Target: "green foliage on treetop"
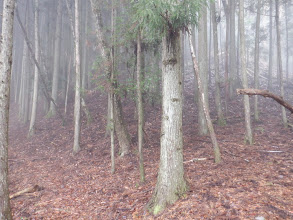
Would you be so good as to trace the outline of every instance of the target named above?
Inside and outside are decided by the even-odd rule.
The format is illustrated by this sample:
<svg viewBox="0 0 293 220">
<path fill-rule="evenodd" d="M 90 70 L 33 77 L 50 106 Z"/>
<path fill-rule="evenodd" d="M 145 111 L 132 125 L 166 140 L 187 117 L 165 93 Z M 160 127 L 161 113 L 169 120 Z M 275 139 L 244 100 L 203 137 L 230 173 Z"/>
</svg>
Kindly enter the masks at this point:
<svg viewBox="0 0 293 220">
<path fill-rule="evenodd" d="M 208 0 L 131 0 L 131 3 L 134 10 L 134 19 L 138 23 L 137 27 L 142 28 L 146 33 L 153 34 L 159 34 L 168 30 L 169 31 L 175 30 L 179 28 L 186 28 L 189 24 L 196 25 L 198 20 L 199 12 L 202 6 L 206 5 Z"/>
</svg>

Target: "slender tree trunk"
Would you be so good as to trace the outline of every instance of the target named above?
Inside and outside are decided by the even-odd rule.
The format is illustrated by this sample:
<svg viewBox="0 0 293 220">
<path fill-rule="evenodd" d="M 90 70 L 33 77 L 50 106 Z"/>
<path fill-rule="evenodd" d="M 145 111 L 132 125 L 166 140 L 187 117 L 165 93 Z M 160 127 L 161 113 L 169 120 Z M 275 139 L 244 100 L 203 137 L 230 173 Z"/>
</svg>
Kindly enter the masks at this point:
<svg viewBox="0 0 293 220">
<path fill-rule="evenodd" d="M 236 81 L 236 42 L 235 33 L 236 35 L 235 26 L 235 16 L 236 0 L 231 0 L 229 1 L 230 5 L 230 14 L 229 12 L 230 18 L 230 34 L 229 32 L 230 37 L 229 42 L 230 46 L 229 51 L 229 65 L 230 83 L 230 97 L 232 97 L 235 95 L 235 91 L 236 85 L 235 87 Z"/>
<path fill-rule="evenodd" d="M 213 44 L 214 50 L 214 58 L 215 78 L 215 82 L 216 80 L 215 87 L 215 99 L 217 112 L 218 122 L 219 125 L 224 125 L 227 123 L 226 122 L 223 115 L 221 101 L 220 81 L 219 72 L 219 59 L 218 40 L 217 22 L 215 6 L 215 2 L 212 2 L 211 5 L 212 20 L 213 28 L 213 40 L 214 46 Z"/>
<path fill-rule="evenodd" d="M 80 32 L 79 27 L 80 29 L 79 20 L 79 0 L 75 0 L 75 75 L 76 80 L 75 87 L 75 94 L 74 115 L 74 141 L 73 152 L 76 153 L 80 151 L 81 150 L 80 145 L 80 136 L 81 116 L 81 111 L 80 113 L 81 107 L 81 96 L 80 92 L 81 84 L 81 80 L 80 59 Z"/>
<path fill-rule="evenodd" d="M 86 0 L 84 4 L 84 30 L 82 36 L 83 37 L 82 42 L 83 47 L 82 52 L 82 88 L 83 90 L 87 88 L 87 76 L 88 78 L 87 68 L 88 64 L 87 66 L 88 61 L 87 56 L 87 47 L 86 43 L 87 41 L 88 23 L 88 8 L 87 4 L 88 0 Z"/>
<path fill-rule="evenodd" d="M 260 24 L 260 20 L 261 4 L 261 0 L 258 0 L 257 5 L 257 9 L 256 24 L 256 28 L 255 43 L 255 47 L 254 66 L 254 85 L 255 89 L 258 89 L 259 87 L 259 40 Z M 254 99 L 254 117 L 255 121 L 259 121 L 258 101 L 258 96 L 255 96 Z"/>
<path fill-rule="evenodd" d="M 272 74 L 273 58 L 273 0 L 270 0 L 270 24 L 269 31 L 270 29 L 269 42 L 269 64 L 268 81 L 268 90 L 271 90 L 272 88 Z"/>
<path fill-rule="evenodd" d="M 290 6 L 288 5 L 288 1 L 286 1 L 285 4 L 285 15 L 286 31 L 286 80 L 288 83 L 289 79 L 289 56 L 290 58 L 289 51 L 289 44 L 288 27 L 288 16 L 289 12 L 288 11 Z"/>
<path fill-rule="evenodd" d="M 143 108 L 142 91 L 141 72 L 141 34 L 139 30 L 137 38 L 137 103 L 138 123 L 138 141 L 139 161 L 140 179 L 141 183 L 145 181 L 145 174 L 143 156 L 143 147 L 144 137 L 143 129 L 144 125 L 143 123 L 144 113 Z"/>
<path fill-rule="evenodd" d="M 199 22 L 199 36 L 198 47 L 199 67 L 199 71 L 200 77 L 202 81 L 202 88 L 206 98 L 206 103 L 208 106 L 208 71 L 207 67 L 208 63 L 207 62 L 208 58 L 207 53 L 207 10 L 205 6 L 201 11 L 201 14 Z M 208 133 L 208 129 L 204 113 L 204 108 L 202 104 L 202 102 L 198 102 L 198 112 L 199 134 L 202 135 L 207 135 Z M 200 92 L 198 92 L 198 96 L 201 96 Z"/>
<path fill-rule="evenodd" d="M 162 105 L 161 143 L 160 159 L 159 172 L 156 187 L 153 193 L 153 195 L 148 205 L 149 210 L 156 215 L 162 212 L 167 205 L 175 203 L 186 191 L 188 188 L 187 183 L 184 178 L 183 157 L 182 119 L 182 73 L 180 69 L 180 47 L 181 43 L 180 38 L 180 30 L 173 30 L 172 32 L 166 31 L 162 41 L 162 95 L 163 93 Z"/>
<path fill-rule="evenodd" d="M 239 21 L 240 41 L 240 50 L 241 64 L 241 68 L 243 88 L 246 89 L 248 88 L 248 83 L 246 66 L 245 51 L 245 42 L 244 23 L 244 0 L 239 0 Z M 253 143 L 253 139 L 251 127 L 250 110 L 249 96 L 248 95 L 244 95 L 244 101 L 245 121 L 245 127 L 246 129 L 245 142 L 251 144 Z"/>
<path fill-rule="evenodd" d="M 199 74 L 199 70 L 196 59 L 193 45 L 192 44 L 192 37 L 190 33 L 191 32 L 191 28 L 189 28 L 189 42 L 191 51 L 191 55 L 193 62 L 193 64 L 195 75 L 197 79 L 198 85 L 198 89 L 200 96 L 200 101 L 202 104 L 204 112 L 204 115 L 209 131 L 213 146 L 214 150 L 215 159 L 215 163 L 219 163 L 221 160 L 221 156 L 220 151 L 213 126 L 210 116 L 209 109 L 209 107 L 207 103 L 206 96 L 203 89 L 203 84 L 201 79 L 201 75 Z"/>
<path fill-rule="evenodd" d="M 3 5 L 2 28 L 0 60 L 0 116 L 1 120 L 0 125 L 0 186 L 0 219 L 7 220 L 12 220 L 9 198 L 8 177 L 8 136 L 9 114 L 10 83 L 11 76 L 12 60 L 13 29 L 14 14 L 15 0 L 4 0 Z"/>
<path fill-rule="evenodd" d="M 227 3 L 226 4 L 226 0 L 222 0 L 225 12 L 226 18 L 226 34 L 225 51 L 225 106 L 226 111 L 227 113 L 227 109 L 229 98 L 230 100 L 229 93 L 229 86 L 230 82 L 229 77 L 229 42 L 230 26 L 230 22 L 229 7 Z"/>
<path fill-rule="evenodd" d="M 70 82 L 71 76 L 70 77 L 71 73 L 71 68 L 72 64 L 71 61 L 72 63 L 71 59 L 72 61 L 72 56 L 70 56 L 68 64 L 68 69 L 67 67 L 68 72 L 67 73 L 67 83 L 66 87 L 65 102 L 64 112 L 65 116 L 67 112 L 68 99 Z"/>
<path fill-rule="evenodd" d="M 279 75 L 280 79 L 280 83 L 281 97 L 285 98 L 284 97 L 284 90 L 283 75 L 282 64 L 281 47 L 281 40 L 280 31 L 279 14 L 279 0 L 275 0 L 276 12 L 276 17 L 275 15 L 276 23 L 277 41 L 277 45 L 278 63 Z M 285 127 L 289 126 L 288 125 L 285 108 L 282 105 L 281 110 L 282 108 L 282 120 Z"/>
<path fill-rule="evenodd" d="M 56 29 L 55 38 L 54 57 L 54 66 L 53 73 L 52 92 L 52 97 L 55 102 L 57 101 L 58 93 L 58 88 L 60 65 L 60 52 L 61 32 L 61 21 L 62 13 L 61 15 L 62 5 L 62 1 L 58 1 L 57 12 Z M 56 107 L 51 101 L 50 105 L 49 116 L 54 116 L 56 113 Z"/>
<path fill-rule="evenodd" d="M 115 142 L 114 137 L 115 133 L 114 124 L 114 97 L 115 99 L 114 84 L 116 79 L 114 75 L 114 73 L 116 66 L 115 60 L 116 58 L 116 53 L 115 49 L 116 45 L 116 38 L 115 34 L 116 28 L 115 30 L 116 20 L 116 4 L 115 0 L 112 0 L 112 13 L 111 28 L 112 34 L 111 32 L 112 38 L 112 46 L 111 50 L 112 60 L 112 69 L 110 78 L 111 88 L 112 88 L 109 94 L 108 93 L 109 99 L 108 97 L 110 116 L 109 114 L 110 123 L 110 127 L 111 147 L 111 171 L 113 175 L 115 171 Z"/>
<path fill-rule="evenodd" d="M 103 59 L 105 63 L 104 68 L 105 66 L 105 72 L 108 77 L 108 79 L 110 79 L 112 71 L 113 71 L 111 67 L 112 65 L 112 61 L 110 53 L 111 48 L 109 46 L 106 41 L 106 39 L 104 35 L 103 27 L 101 19 L 101 13 L 100 4 L 99 0 L 91 0 L 91 5 L 94 17 L 96 22 L 95 21 L 96 32 L 98 40 L 98 43 L 101 50 L 101 54 Z M 118 140 L 121 150 L 121 156 L 123 156 L 129 153 L 130 145 L 131 145 L 129 133 L 126 126 L 123 118 L 123 114 L 121 102 L 120 98 L 118 95 L 114 95 L 114 117 L 115 129 Z M 115 86 L 111 82 L 111 86 L 114 86 L 118 88 L 117 81 Z M 109 90 L 114 90 L 114 87 Z"/>
<path fill-rule="evenodd" d="M 35 65 L 34 80 L 34 89 L 33 96 L 32 111 L 30 123 L 29 134 L 27 135 L 31 136 L 34 134 L 35 130 L 36 111 L 37 109 L 38 90 L 38 69 Z M 35 53 L 37 61 L 39 61 L 40 54 L 39 51 L 39 0 L 35 0 Z"/>
</svg>

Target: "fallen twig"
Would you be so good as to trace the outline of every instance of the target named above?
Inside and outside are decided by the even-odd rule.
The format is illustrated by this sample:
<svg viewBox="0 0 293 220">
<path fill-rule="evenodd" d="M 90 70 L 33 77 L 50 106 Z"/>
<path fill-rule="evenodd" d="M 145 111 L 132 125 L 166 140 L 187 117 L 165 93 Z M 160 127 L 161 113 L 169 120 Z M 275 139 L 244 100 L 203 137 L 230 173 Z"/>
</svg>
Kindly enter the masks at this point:
<svg viewBox="0 0 293 220">
<path fill-rule="evenodd" d="M 208 159 L 206 158 L 193 158 L 193 159 L 186 161 L 183 162 L 186 163 L 199 161 L 203 161 Z"/>
<path fill-rule="evenodd" d="M 35 185 L 35 186 L 24 189 L 18 192 L 11 195 L 10 194 L 10 199 L 12 199 L 20 196 L 26 193 L 33 193 L 39 191 L 41 191 L 43 188 L 37 185 Z"/>
</svg>

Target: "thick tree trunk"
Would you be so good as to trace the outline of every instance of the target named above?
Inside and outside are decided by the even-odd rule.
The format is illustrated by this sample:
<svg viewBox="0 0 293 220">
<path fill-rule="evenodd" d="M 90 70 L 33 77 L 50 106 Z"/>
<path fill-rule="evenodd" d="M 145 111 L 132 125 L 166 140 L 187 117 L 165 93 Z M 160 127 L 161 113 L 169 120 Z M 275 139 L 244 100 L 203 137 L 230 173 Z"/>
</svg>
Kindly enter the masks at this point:
<svg viewBox="0 0 293 220">
<path fill-rule="evenodd" d="M 61 31 L 61 19 L 62 15 L 61 13 L 62 7 L 62 2 L 60 1 L 58 1 L 57 11 L 56 28 L 55 38 L 54 55 L 54 63 L 52 85 L 52 97 L 55 102 L 57 101 L 58 93 L 58 88 L 60 65 L 60 49 L 61 35 L 60 37 Z M 56 107 L 52 101 L 50 104 L 49 114 L 47 115 L 51 116 L 54 116 L 56 113 Z"/>
<path fill-rule="evenodd" d="M 280 83 L 281 96 L 284 97 L 283 73 L 282 66 L 282 61 L 281 44 L 280 28 L 279 17 L 279 0 L 277 0 L 275 1 L 276 11 L 276 17 L 275 15 L 276 23 L 277 41 L 278 66 L 279 73 Z M 282 113 L 282 120 L 285 127 L 287 127 L 287 120 L 285 108 L 283 106 L 281 107 Z"/>
<path fill-rule="evenodd" d="M 137 104 L 138 124 L 138 141 L 139 161 L 140 179 L 141 183 L 145 181 L 145 174 L 143 156 L 144 132 L 143 134 L 143 132 L 144 122 L 143 124 L 144 114 L 143 108 L 142 89 L 141 69 L 141 52 L 142 54 L 141 47 L 141 34 L 139 30 L 137 38 Z"/>
<path fill-rule="evenodd" d="M 8 136 L 9 114 L 10 83 L 11 76 L 12 60 L 13 29 L 14 12 L 15 2 L 14 0 L 4 0 L 3 5 L 2 30 L 1 42 L 0 65 L 0 116 L 1 120 L 0 125 L 0 186 L 0 219 L 7 220 L 12 220 L 9 198 L 8 177 Z"/>
<path fill-rule="evenodd" d="M 239 0 L 239 21 L 240 41 L 240 51 L 241 67 L 241 71 L 243 79 L 242 80 L 243 87 L 244 89 L 248 88 L 248 83 L 246 66 L 245 51 L 245 41 L 244 22 L 244 0 Z M 253 139 L 251 127 L 250 111 L 250 107 L 249 98 L 246 94 L 244 97 L 244 101 L 245 121 L 245 125 L 246 129 L 245 142 L 247 142 L 251 145 L 253 143 Z"/>
<path fill-rule="evenodd" d="M 81 107 L 81 97 L 80 92 L 81 84 L 81 80 L 80 59 L 80 44 L 79 15 L 79 0 L 75 0 L 75 52 L 75 76 L 76 80 L 75 87 L 75 93 L 74 114 L 74 139 L 73 152 L 76 153 L 80 151 L 81 150 L 80 145 L 80 136 L 81 116 L 81 111 L 80 113 Z"/>
<path fill-rule="evenodd" d="M 258 0 L 257 5 L 257 10 L 256 23 L 256 27 L 255 44 L 254 69 L 254 85 L 255 89 L 258 89 L 259 87 L 259 41 L 260 23 L 260 14 L 261 4 L 261 0 Z M 258 97 L 256 96 L 255 96 L 254 103 L 254 115 L 255 121 L 259 121 L 258 101 Z"/>
<path fill-rule="evenodd" d="M 155 189 L 152 197 L 148 205 L 149 210 L 156 215 L 157 214 L 161 213 L 168 204 L 172 204 L 180 198 L 186 191 L 188 187 L 184 178 L 183 159 L 182 119 L 182 76 L 180 68 L 180 45 L 181 43 L 179 30 L 174 30 L 172 31 L 166 31 L 164 38 L 163 36 L 162 49 L 163 52 L 162 57 L 162 92 L 163 96 L 162 105 L 161 145 L 160 158 L 159 172 Z"/>
<path fill-rule="evenodd" d="M 213 40 L 214 46 L 213 44 L 214 52 L 214 58 L 215 78 L 215 101 L 217 113 L 218 120 L 217 120 L 219 125 L 225 125 L 226 123 L 223 115 L 221 101 L 220 81 L 219 72 L 219 59 L 218 40 L 217 22 L 216 13 L 215 4 L 213 1 L 211 4 L 212 21 L 213 27 Z"/>
<path fill-rule="evenodd" d="M 204 6 L 201 10 L 201 15 L 199 21 L 199 25 L 198 30 L 199 28 L 198 55 L 199 59 L 198 63 L 199 67 L 199 74 L 202 81 L 202 87 L 206 100 L 207 106 L 208 104 L 208 71 L 207 64 L 208 66 L 207 59 L 208 59 L 207 54 L 207 10 Z M 198 102 L 198 112 L 199 134 L 202 135 L 207 135 L 208 133 L 208 129 L 204 113 L 204 108 L 202 104 L 202 102 Z M 201 96 L 200 92 L 198 92 L 198 96 Z"/>
<path fill-rule="evenodd" d="M 32 136 L 34 134 L 35 130 L 36 111 L 37 109 L 38 90 L 38 76 L 39 74 L 38 69 L 35 65 L 34 80 L 34 88 L 33 95 L 32 108 L 30 124 L 29 132 L 28 136 Z M 37 61 L 39 61 L 40 54 L 39 51 L 39 0 L 35 0 L 35 53 Z"/>
</svg>

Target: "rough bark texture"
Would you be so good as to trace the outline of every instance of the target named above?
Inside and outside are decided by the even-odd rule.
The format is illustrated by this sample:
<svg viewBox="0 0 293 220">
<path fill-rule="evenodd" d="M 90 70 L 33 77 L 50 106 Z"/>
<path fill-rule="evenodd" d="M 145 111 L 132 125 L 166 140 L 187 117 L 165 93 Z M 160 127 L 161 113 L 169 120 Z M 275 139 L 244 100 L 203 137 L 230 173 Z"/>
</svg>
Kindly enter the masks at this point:
<svg viewBox="0 0 293 220">
<path fill-rule="evenodd" d="M 215 87 L 215 101 L 217 113 L 218 120 L 217 120 L 219 125 L 225 125 L 226 123 L 223 115 L 221 101 L 220 85 L 219 68 L 219 59 L 218 40 L 217 21 L 216 14 L 215 3 L 211 1 L 212 25 L 213 23 L 213 39 L 214 57 L 215 77 L 215 82 L 216 80 Z"/>
<path fill-rule="evenodd" d="M 261 4 L 261 0 L 258 0 L 257 5 L 257 10 L 256 23 L 256 27 L 255 44 L 255 48 L 254 67 L 254 86 L 257 90 L 259 87 L 259 41 L 260 23 L 260 14 Z M 254 103 L 254 117 L 256 121 L 259 121 L 258 101 L 258 97 L 256 96 L 255 96 Z"/>
<path fill-rule="evenodd" d="M 277 0 L 275 1 L 276 11 L 276 17 L 275 15 L 276 23 L 277 41 L 277 49 L 278 65 L 278 69 L 280 81 L 280 84 L 281 96 L 284 97 L 284 87 L 283 76 L 282 61 L 281 44 L 280 28 L 279 17 L 279 0 Z M 285 127 L 287 127 L 287 120 L 285 108 L 283 106 L 281 107 L 282 113 L 282 120 Z"/>
<path fill-rule="evenodd" d="M 9 200 L 8 177 L 8 135 L 9 113 L 10 82 L 11 77 L 12 59 L 13 28 L 13 27 L 15 0 L 4 0 L 3 5 L 2 30 L 2 36 L 0 60 L 0 220 L 10 220 L 12 219 Z"/>
<path fill-rule="evenodd" d="M 278 96 L 266 90 L 252 89 L 237 89 L 237 94 L 250 95 L 260 95 L 264 97 L 268 97 L 273 99 L 281 105 L 285 107 L 287 109 L 293 114 L 293 106 L 288 103 L 280 96 Z"/>
<path fill-rule="evenodd" d="M 30 124 L 29 132 L 29 136 L 33 135 L 35 131 L 36 110 L 37 108 L 38 90 L 38 78 L 39 72 L 37 67 L 35 65 L 34 80 L 34 88 L 33 95 L 32 108 Z M 34 32 L 35 40 L 35 53 L 37 61 L 39 61 L 40 54 L 39 51 L 39 0 L 35 0 L 35 25 L 35 34 Z"/>
<path fill-rule="evenodd" d="M 244 0 L 239 0 L 239 21 L 240 41 L 240 53 L 241 65 L 242 81 L 243 87 L 244 89 L 248 88 L 248 83 L 246 67 L 245 50 L 245 42 L 244 23 Z M 253 139 L 251 127 L 250 111 L 250 107 L 249 98 L 246 94 L 244 97 L 244 101 L 245 121 L 245 125 L 246 129 L 245 142 L 247 142 L 251 145 L 253 143 Z"/>
<path fill-rule="evenodd" d="M 160 164 L 156 187 L 152 197 L 148 205 L 149 210 L 156 215 L 163 211 L 168 204 L 172 204 L 182 196 L 187 190 L 187 184 L 184 178 L 183 159 L 182 119 L 182 74 L 180 68 L 180 45 L 181 43 L 179 30 L 168 30 L 162 40 L 162 89 L 162 113 L 161 136 Z"/>
<path fill-rule="evenodd" d="M 196 60 L 194 48 L 192 44 L 192 41 L 191 28 L 189 28 L 189 42 L 191 54 L 195 75 L 196 79 L 197 77 L 198 87 L 198 91 L 200 95 L 200 103 L 201 101 L 203 107 L 204 115 L 209 131 L 213 146 L 214 150 L 215 159 L 215 163 L 219 163 L 221 160 L 221 156 L 220 151 L 213 126 L 210 116 L 209 109 L 209 107 L 207 103 L 208 102 L 205 94 L 203 90 L 203 86 L 200 74 L 199 73 L 199 69 L 197 64 L 197 60 Z"/>
<path fill-rule="evenodd" d="M 208 61 L 207 52 L 207 11 L 206 7 L 203 7 L 201 11 L 201 15 L 199 21 L 198 32 L 199 36 L 198 43 L 198 58 L 199 74 L 202 81 L 202 88 L 206 98 L 207 104 L 208 106 L 208 69 L 207 64 L 208 66 L 207 59 Z M 208 133 L 208 129 L 204 113 L 202 102 L 198 102 L 198 112 L 199 134 L 202 135 L 207 135 Z M 199 91 L 198 93 L 199 97 L 201 95 Z"/>
</svg>

